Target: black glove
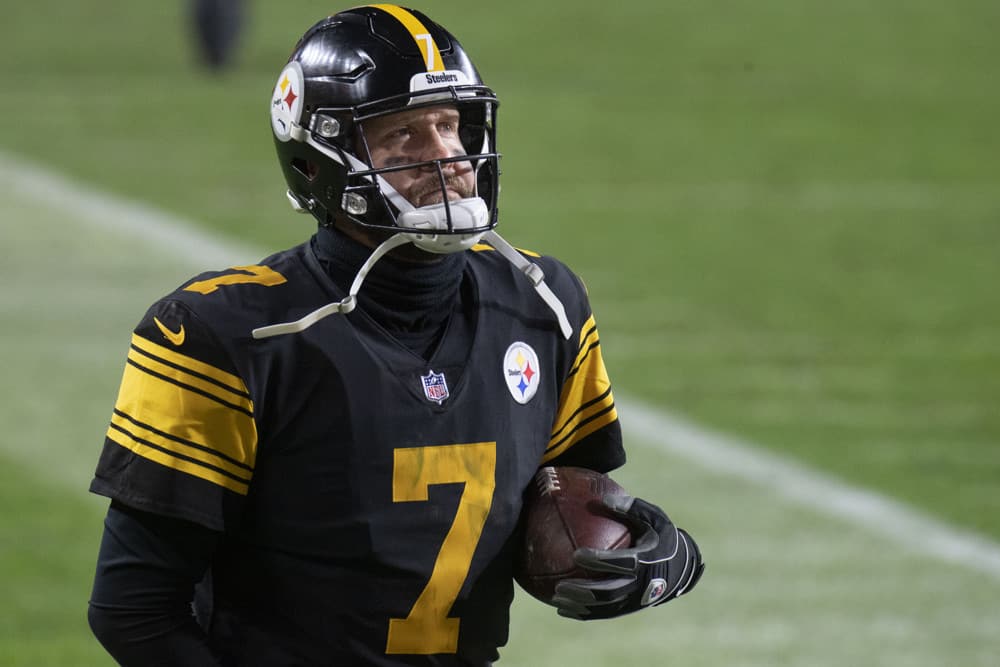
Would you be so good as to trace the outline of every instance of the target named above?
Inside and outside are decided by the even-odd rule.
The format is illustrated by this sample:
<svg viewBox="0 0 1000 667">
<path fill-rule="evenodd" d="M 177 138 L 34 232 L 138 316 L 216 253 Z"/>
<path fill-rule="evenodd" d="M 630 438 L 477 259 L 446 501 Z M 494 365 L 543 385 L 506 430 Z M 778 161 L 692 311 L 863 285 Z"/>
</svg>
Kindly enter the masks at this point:
<svg viewBox="0 0 1000 667">
<path fill-rule="evenodd" d="M 611 574 L 607 579 L 567 579 L 557 584 L 552 602 L 557 608 L 560 616 L 584 620 L 611 618 L 663 603 L 689 592 L 699 580 L 705 568 L 698 547 L 688 533 L 676 527 L 659 507 L 637 498 L 609 495 L 602 500 L 610 513 L 640 531 L 640 535 L 632 547 L 608 550 L 581 548 L 574 553 L 575 562 L 585 569 L 598 575 Z"/>
</svg>

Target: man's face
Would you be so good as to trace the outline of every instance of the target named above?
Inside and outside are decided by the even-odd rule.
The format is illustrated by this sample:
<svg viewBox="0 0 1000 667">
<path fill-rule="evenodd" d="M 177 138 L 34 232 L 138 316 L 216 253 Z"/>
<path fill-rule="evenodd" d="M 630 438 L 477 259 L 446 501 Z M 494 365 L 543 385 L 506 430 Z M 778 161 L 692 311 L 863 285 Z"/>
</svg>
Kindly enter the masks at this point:
<svg viewBox="0 0 1000 667">
<path fill-rule="evenodd" d="M 443 105 L 400 112 L 366 121 L 363 127 L 371 155 L 371 162 L 375 169 L 462 155 L 466 152 L 459 138 L 459 113 L 454 107 Z M 440 203 L 443 199 L 439 175 L 434 164 L 423 167 L 385 173 L 381 176 L 405 198 L 416 207 Z M 464 161 L 443 164 L 448 200 L 473 197 L 475 177 L 471 163 Z"/>
</svg>

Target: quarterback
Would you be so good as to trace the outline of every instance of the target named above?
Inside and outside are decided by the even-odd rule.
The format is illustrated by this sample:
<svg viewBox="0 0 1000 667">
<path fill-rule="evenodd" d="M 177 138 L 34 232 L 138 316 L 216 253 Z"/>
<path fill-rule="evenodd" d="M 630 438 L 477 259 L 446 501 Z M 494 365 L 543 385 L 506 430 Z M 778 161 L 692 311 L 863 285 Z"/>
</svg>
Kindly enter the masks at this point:
<svg viewBox="0 0 1000 667">
<path fill-rule="evenodd" d="M 152 305 L 133 331 L 122 382 L 90 490 L 110 498 L 89 609 L 90 626 L 107 651 L 123 666 L 488 666 L 507 641 L 515 534 L 526 488 L 542 465 L 572 465 L 607 472 L 625 463 L 620 427 L 593 315 L 581 281 L 559 260 L 515 249 L 496 233 L 500 173 L 496 139 L 498 101 L 453 35 L 418 11 L 379 3 L 321 19 L 303 35 L 277 77 L 269 102 L 270 125 L 290 204 L 319 223 L 306 242 L 256 262 L 197 275 Z M 643 528 L 647 537 L 631 548 L 587 553 L 582 565 L 604 578 L 564 581 L 557 590 L 558 614 L 583 620 L 613 617 L 661 604 L 691 590 L 704 569 L 696 542 L 653 504 L 629 497 L 608 510 Z"/>
</svg>

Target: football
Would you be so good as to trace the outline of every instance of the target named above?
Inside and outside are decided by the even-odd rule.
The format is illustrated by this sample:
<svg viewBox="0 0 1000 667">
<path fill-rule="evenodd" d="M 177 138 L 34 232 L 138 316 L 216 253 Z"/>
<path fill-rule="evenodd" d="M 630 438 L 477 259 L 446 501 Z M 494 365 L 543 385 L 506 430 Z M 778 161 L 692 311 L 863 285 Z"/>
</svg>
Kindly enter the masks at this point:
<svg viewBox="0 0 1000 667">
<path fill-rule="evenodd" d="M 557 583 L 566 578 L 587 578 L 593 575 L 574 564 L 573 553 L 579 546 L 602 549 L 623 548 L 632 545 L 632 536 L 628 526 L 614 518 L 603 508 L 602 499 L 605 495 L 626 495 L 626 491 L 608 476 L 589 469 L 565 466 L 555 467 L 540 468 L 526 494 L 520 522 L 520 542 L 514 563 L 514 579 L 528 593 L 540 601 L 550 604 Z"/>
</svg>

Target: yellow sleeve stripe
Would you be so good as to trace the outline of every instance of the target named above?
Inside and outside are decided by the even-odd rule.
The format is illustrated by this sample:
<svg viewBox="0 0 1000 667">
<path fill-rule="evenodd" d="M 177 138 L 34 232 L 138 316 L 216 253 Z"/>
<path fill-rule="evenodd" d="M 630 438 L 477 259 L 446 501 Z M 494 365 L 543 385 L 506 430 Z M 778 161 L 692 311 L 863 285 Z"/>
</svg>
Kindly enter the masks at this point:
<svg viewBox="0 0 1000 667">
<path fill-rule="evenodd" d="M 567 436 L 559 445 L 552 445 L 551 443 L 542 458 L 542 462 L 545 463 L 555 458 L 584 438 L 605 426 L 612 423 L 618 419 L 618 415 L 613 404 L 607 411 L 593 416 L 590 420 L 579 424 L 571 435 L 573 437 Z"/>
<path fill-rule="evenodd" d="M 609 380 L 601 353 L 600 342 L 594 318 L 590 316 L 581 329 L 579 350 L 564 383 L 552 432 L 545 456 L 545 461 L 555 457 L 585 437 L 617 419 L 617 414 Z"/>
<path fill-rule="evenodd" d="M 581 367 L 586 361 L 591 351 L 599 346 L 599 339 L 597 333 L 596 323 L 592 314 L 584 323 L 581 328 L 579 350 L 568 375 L 571 376 L 579 371 Z"/>
<path fill-rule="evenodd" d="M 253 471 L 252 467 L 204 444 L 183 439 L 140 422 L 131 416 L 116 410 L 112 416 L 111 422 L 112 428 L 129 436 L 132 440 L 145 443 L 158 449 L 170 452 L 182 458 L 192 459 L 226 472 L 232 476 L 245 482 L 249 481 Z"/>
<path fill-rule="evenodd" d="M 573 413 L 568 416 L 561 426 L 552 432 L 550 438 L 550 448 L 559 444 L 583 423 L 591 420 L 597 416 L 614 408 L 614 401 L 610 387 L 607 387 L 604 392 L 592 399 L 580 405 Z M 595 391 L 600 388 L 592 386 L 592 390 Z"/>
<path fill-rule="evenodd" d="M 134 333 L 131 341 L 133 349 L 138 351 L 149 357 L 153 357 L 186 371 L 191 374 L 202 376 L 235 393 L 247 396 L 249 392 L 241 378 L 216 367 L 157 344 Z"/>
<path fill-rule="evenodd" d="M 398 20 L 410 33 L 419 48 L 427 66 L 427 71 L 444 71 L 444 66 L 438 46 L 431 36 L 429 31 L 416 16 L 405 9 L 396 5 L 388 4 L 374 4 L 369 6 L 379 9 L 388 13 Z"/>
<path fill-rule="evenodd" d="M 136 363 L 130 358 L 126 366 L 115 408 L 117 412 L 126 416 L 138 423 L 174 439 L 204 447 L 231 461 L 250 468 L 255 465 L 257 438 L 256 425 L 252 415 L 252 405 L 247 398 L 241 403 L 222 400 L 213 392 L 205 391 L 184 381 L 186 378 L 157 373 Z"/>
<path fill-rule="evenodd" d="M 617 419 L 617 413 L 612 393 L 609 387 L 604 393 L 581 407 L 570 416 L 551 436 L 546 450 L 547 454 L 554 451 L 561 452 L 570 447 L 597 429 L 612 422 Z"/>
<path fill-rule="evenodd" d="M 113 441 L 138 455 L 167 467 L 192 475 L 216 484 L 242 495 L 246 495 L 249 489 L 248 480 L 238 479 L 219 469 L 208 466 L 202 462 L 181 457 L 174 453 L 161 450 L 128 434 L 117 430 L 113 422 L 106 436 Z"/>
<path fill-rule="evenodd" d="M 252 417 L 253 411 L 253 404 L 248 395 L 233 392 L 216 384 L 202 376 L 189 373 L 182 369 L 165 364 L 154 358 L 143 355 L 134 348 L 129 351 L 127 366 L 135 369 L 166 382 L 175 384 L 184 388 L 189 391 L 219 402 L 224 405 Z"/>
</svg>

